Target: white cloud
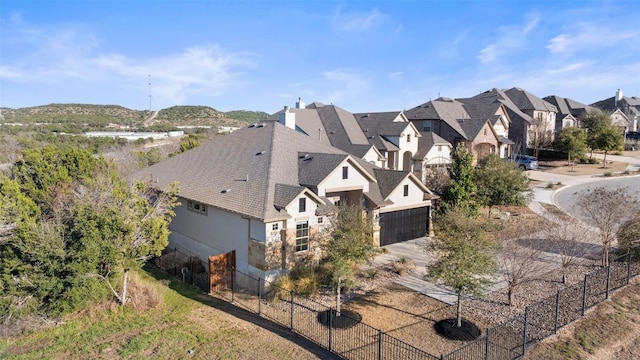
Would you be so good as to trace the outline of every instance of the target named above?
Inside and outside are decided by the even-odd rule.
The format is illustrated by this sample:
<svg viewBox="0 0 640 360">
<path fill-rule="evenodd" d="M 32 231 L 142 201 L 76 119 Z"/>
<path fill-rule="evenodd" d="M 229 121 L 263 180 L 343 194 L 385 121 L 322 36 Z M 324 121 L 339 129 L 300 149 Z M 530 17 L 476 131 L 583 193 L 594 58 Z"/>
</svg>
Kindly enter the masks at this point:
<svg viewBox="0 0 640 360">
<path fill-rule="evenodd" d="M 355 12 L 347 13 L 343 12 L 341 7 L 338 7 L 333 14 L 331 21 L 332 24 L 335 29 L 340 32 L 365 32 L 377 26 L 386 19 L 386 15 L 376 9 L 366 12 Z"/>
<path fill-rule="evenodd" d="M 558 35 L 551 39 L 546 47 L 551 53 L 570 52 L 582 49 L 593 50 L 599 48 L 610 47 L 619 45 L 629 41 L 635 43 L 640 33 L 639 31 L 619 31 L 604 27 L 600 24 L 592 23 L 582 23 L 575 26 L 575 28 Z"/>
<path fill-rule="evenodd" d="M 326 94 L 325 98 L 330 99 L 330 102 L 341 102 L 348 98 L 357 98 L 367 89 L 368 81 L 363 77 L 347 69 L 336 69 L 334 70 L 325 71 L 321 73 L 323 77 L 327 82 L 327 88 L 329 88 L 328 94 Z"/>
<path fill-rule="evenodd" d="M 484 47 L 477 56 L 481 63 L 489 63 L 494 61 L 504 54 L 519 48 L 525 45 L 527 35 L 536 28 L 540 20 L 539 16 L 531 14 L 527 16 L 527 21 L 522 26 L 505 26 L 497 28 L 500 35 L 496 41 Z"/>
</svg>

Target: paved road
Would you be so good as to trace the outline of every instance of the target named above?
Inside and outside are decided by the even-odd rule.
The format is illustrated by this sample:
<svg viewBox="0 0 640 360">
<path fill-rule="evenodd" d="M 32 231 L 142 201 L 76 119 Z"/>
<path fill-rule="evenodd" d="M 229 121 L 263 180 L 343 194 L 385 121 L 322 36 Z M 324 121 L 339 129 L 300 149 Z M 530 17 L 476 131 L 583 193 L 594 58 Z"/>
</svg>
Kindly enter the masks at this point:
<svg viewBox="0 0 640 360">
<path fill-rule="evenodd" d="M 622 177 L 596 181 L 582 184 L 578 184 L 564 189 L 559 189 L 554 195 L 553 200 L 557 205 L 570 214 L 579 218 L 584 221 L 588 219 L 581 218 L 578 210 L 576 204 L 581 195 L 590 189 L 593 189 L 599 187 L 605 187 L 610 189 L 623 188 L 627 188 L 627 189 L 631 195 L 630 201 L 640 202 L 640 177 L 636 176 L 629 177 Z"/>
</svg>

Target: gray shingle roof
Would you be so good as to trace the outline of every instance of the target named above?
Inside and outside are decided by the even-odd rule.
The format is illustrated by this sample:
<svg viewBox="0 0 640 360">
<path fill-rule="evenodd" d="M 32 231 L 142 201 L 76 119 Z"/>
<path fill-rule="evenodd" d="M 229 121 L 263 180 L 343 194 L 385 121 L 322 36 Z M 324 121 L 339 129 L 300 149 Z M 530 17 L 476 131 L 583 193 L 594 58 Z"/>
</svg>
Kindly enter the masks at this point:
<svg viewBox="0 0 640 360">
<path fill-rule="evenodd" d="M 378 186 L 381 195 L 383 199 L 386 199 L 391 193 L 409 174 L 409 173 L 402 171 L 396 170 L 374 169 L 375 176 L 378 181 Z"/>
<path fill-rule="evenodd" d="M 276 199 L 276 183 L 279 189 L 284 185 L 295 187 L 300 186 L 297 168 L 299 153 L 320 153 L 345 158 L 347 154 L 329 145 L 310 140 L 308 136 L 292 130 L 276 122 L 266 122 L 254 127 L 240 129 L 230 134 L 217 137 L 198 147 L 144 169 L 135 174 L 135 178 L 145 180 L 152 178 L 158 182 L 153 184 L 159 188 L 165 188 L 173 181 L 179 181 L 180 196 L 232 212 L 267 221 L 283 219 L 289 217 L 274 206 L 282 203 L 289 192 L 279 193 Z M 317 174 L 330 171 L 319 164 L 312 174 Z"/>
<path fill-rule="evenodd" d="M 440 120 L 446 122 L 452 129 L 460 134 L 465 139 L 470 139 L 463 129 L 458 123 L 457 119 L 469 119 L 470 116 L 464 107 L 464 104 L 456 100 L 445 98 L 438 98 L 406 111 L 405 114 L 409 120 Z"/>
<path fill-rule="evenodd" d="M 590 106 L 571 99 L 565 98 L 558 96 L 554 95 L 552 96 L 548 96 L 542 99 L 556 106 L 560 115 L 562 115 L 557 118 L 564 118 L 565 116 L 570 114 L 577 118 L 585 114 L 594 110 L 594 108 Z"/>
<path fill-rule="evenodd" d="M 520 88 L 515 87 L 504 91 L 504 92 L 520 110 L 529 110 L 550 111 L 557 112 L 557 108 L 553 105 L 547 102 L 525 90 Z"/>
<path fill-rule="evenodd" d="M 432 132 L 420 132 L 421 136 L 419 139 L 419 144 L 418 151 L 414 157 L 418 159 L 423 159 L 425 155 L 434 147 L 432 146 L 441 145 L 451 146 L 451 144 L 447 141 L 438 135 Z"/>
<path fill-rule="evenodd" d="M 510 118 L 512 122 L 516 122 L 520 120 L 526 123 L 530 123 L 533 121 L 532 117 L 524 112 L 507 96 L 503 90 L 498 89 L 494 88 L 470 98 L 469 100 L 499 103 L 504 105 Z M 466 101 L 467 99 L 461 100 Z"/>
<path fill-rule="evenodd" d="M 334 169 L 349 156 L 346 154 L 336 154 L 314 153 L 298 153 L 298 178 L 301 185 L 315 188 L 324 179 L 328 176 L 330 171 Z"/>
</svg>

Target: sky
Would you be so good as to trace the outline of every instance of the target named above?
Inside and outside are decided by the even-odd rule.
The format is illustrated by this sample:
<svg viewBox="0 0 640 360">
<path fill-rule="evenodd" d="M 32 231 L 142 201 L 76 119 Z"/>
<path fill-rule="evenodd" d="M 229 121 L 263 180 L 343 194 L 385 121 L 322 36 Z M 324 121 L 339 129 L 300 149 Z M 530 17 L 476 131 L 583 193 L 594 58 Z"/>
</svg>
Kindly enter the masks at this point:
<svg viewBox="0 0 640 360">
<path fill-rule="evenodd" d="M 285 106 L 293 106 L 300 96 L 304 101 L 337 105 L 352 112 L 398 111 L 412 108 L 437 97 L 464 98 L 495 88 L 520 87 L 540 97 L 558 95 L 588 104 L 614 96 L 617 89 L 622 89 L 625 96 L 640 96 L 640 4 L 634 0 L 583 1 L 577 0 L 422 0 L 353 1 L 307 0 L 289 1 L 115 0 L 0 0 L 0 107 L 18 108 L 56 103 L 112 104 L 139 110 L 157 110 L 177 105 L 204 105 L 221 111 L 252 110 L 273 113 Z"/>
</svg>

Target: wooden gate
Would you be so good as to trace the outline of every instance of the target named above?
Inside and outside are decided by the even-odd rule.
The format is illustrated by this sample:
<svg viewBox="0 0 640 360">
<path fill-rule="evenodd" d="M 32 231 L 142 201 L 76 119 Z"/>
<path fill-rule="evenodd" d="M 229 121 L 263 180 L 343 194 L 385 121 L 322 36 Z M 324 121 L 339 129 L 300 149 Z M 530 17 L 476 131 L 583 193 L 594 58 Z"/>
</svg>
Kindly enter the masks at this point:
<svg viewBox="0 0 640 360">
<path fill-rule="evenodd" d="M 230 287 L 233 281 L 232 277 L 233 273 L 232 269 L 235 269 L 236 263 L 236 253 L 234 249 L 233 251 L 213 256 L 209 256 L 209 271 L 210 277 L 209 282 L 210 292 Z"/>
</svg>

